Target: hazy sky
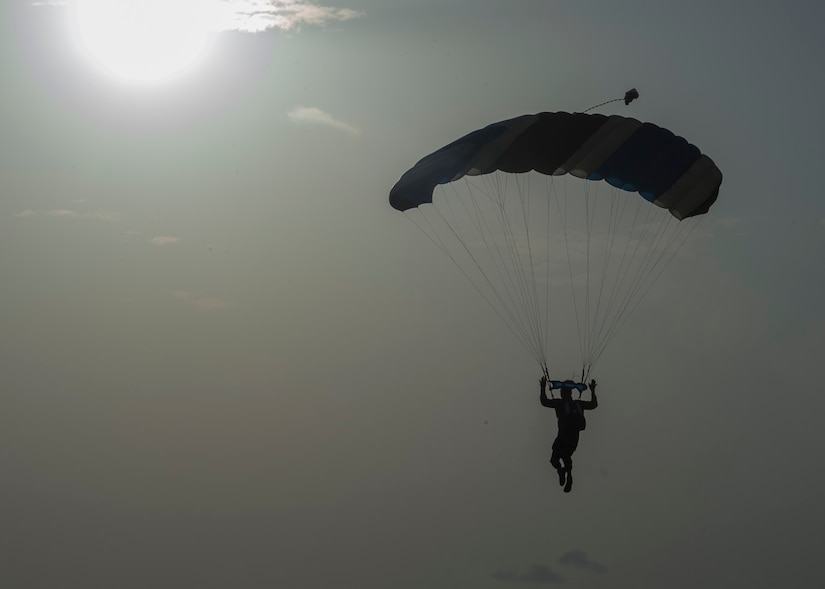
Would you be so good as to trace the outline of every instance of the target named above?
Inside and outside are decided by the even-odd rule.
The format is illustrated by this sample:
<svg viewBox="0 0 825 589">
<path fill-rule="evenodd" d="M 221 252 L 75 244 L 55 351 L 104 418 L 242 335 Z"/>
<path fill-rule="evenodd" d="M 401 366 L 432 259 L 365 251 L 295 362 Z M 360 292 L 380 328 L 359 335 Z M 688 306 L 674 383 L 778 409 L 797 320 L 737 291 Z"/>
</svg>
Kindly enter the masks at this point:
<svg viewBox="0 0 825 589">
<path fill-rule="evenodd" d="M 822 189 L 825 7 L 819 2 L 428 0 L 329 0 L 322 3 L 225 0 L 206 17 L 189 2 L 169 22 L 192 38 L 194 61 L 166 79 L 137 83 L 106 56 L 145 56 L 111 40 L 129 36 L 110 21 L 82 34 L 74 5 L 13 0 L 0 7 L 0 270 L 0 471 L 0 571 L 9 588 L 493 588 L 554 586 L 579 588 L 814 587 L 823 585 L 823 400 L 820 379 L 825 337 L 825 200 Z M 497 120 L 545 110 L 582 110 L 634 87 L 642 94 L 637 103 L 604 109 L 666 126 L 701 146 L 725 172 L 720 197 L 702 226 L 707 238 L 689 259 L 670 269 L 603 357 L 594 375 L 601 383 L 600 401 L 578 448 L 574 492 L 563 495 L 548 461 L 556 418 L 538 404 L 538 367 L 444 256 L 386 200 L 391 186 L 417 159 L 463 134 Z"/>
</svg>

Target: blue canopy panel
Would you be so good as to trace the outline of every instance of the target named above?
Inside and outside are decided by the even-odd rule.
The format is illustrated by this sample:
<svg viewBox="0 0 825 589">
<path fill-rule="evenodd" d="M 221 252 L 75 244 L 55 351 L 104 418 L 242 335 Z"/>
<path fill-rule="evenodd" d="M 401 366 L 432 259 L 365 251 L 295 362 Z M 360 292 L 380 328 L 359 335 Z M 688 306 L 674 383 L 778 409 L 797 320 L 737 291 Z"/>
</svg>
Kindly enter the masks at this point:
<svg viewBox="0 0 825 589">
<path fill-rule="evenodd" d="M 604 180 L 613 186 L 629 192 L 639 192 L 648 202 L 653 202 L 680 178 L 701 155 L 699 150 L 682 138 L 665 129 L 645 122 L 603 163 L 599 169 L 591 173 L 588 180 Z"/>
</svg>

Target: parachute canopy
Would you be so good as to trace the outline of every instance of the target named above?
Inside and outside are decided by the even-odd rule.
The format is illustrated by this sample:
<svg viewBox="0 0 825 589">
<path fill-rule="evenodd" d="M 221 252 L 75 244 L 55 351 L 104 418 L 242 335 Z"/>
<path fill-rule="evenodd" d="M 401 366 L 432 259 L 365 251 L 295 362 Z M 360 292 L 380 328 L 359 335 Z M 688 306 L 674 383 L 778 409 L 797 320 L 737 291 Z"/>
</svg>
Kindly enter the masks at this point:
<svg viewBox="0 0 825 589">
<path fill-rule="evenodd" d="M 468 134 L 425 157 L 404 173 L 389 193 L 389 204 L 412 220 L 450 258 L 544 369 L 548 363 L 548 343 L 557 344 L 565 354 L 573 331 L 578 331 L 583 381 L 607 345 L 696 227 L 695 221 L 682 221 L 706 213 L 718 197 L 723 174 L 712 160 L 691 143 L 664 128 L 627 117 L 585 113 L 545 112 L 500 121 Z M 625 100 L 631 100 L 639 94 L 629 91 Z M 573 305 L 564 306 L 561 299 L 569 297 Z"/>
<path fill-rule="evenodd" d="M 495 123 L 467 135 L 425 157 L 403 175 L 390 192 L 389 203 L 398 210 L 403 211 L 431 202 L 434 188 L 462 177 L 487 174 L 498 170 L 513 173 L 535 171 L 548 175 L 568 174 L 590 181 L 603 180 L 616 187 L 629 192 L 637 192 L 645 199 L 667 209 L 679 220 L 707 212 L 718 196 L 723 175 L 713 161 L 684 139 L 661 127 L 622 116 L 558 112 L 544 112 Z"/>
</svg>

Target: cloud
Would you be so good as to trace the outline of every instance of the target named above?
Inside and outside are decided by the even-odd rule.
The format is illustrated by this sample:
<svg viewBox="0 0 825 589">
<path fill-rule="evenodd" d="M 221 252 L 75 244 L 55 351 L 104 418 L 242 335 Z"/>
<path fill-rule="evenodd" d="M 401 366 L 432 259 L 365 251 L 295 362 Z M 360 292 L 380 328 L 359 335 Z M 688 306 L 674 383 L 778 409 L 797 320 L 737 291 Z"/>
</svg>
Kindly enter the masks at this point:
<svg viewBox="0 0 825 589">
<path fill-rule="evenodd" d="M 47 216 L 64 217 L 78 217 L 79 213 L 75 211 L 71 210 L 63 209 L 54 209 L 50 210 L 43 211 L 43 214 Z"/>
<path fill-rule="evenodd" d="M 81 216 L 86 218 L 90 218 L 102 221 L 114 222 L 118 222 L 120 218 L 120 214 L 114 211 L 106 210 L 99 210 L 86 213 L 82 214 Z"/>
<path fill-rule="evenodd" d="M 200 298 L 194 297 L 187 291 L 179 290 L 175 290 L 171 292 L 173 297 L 189 305 L 193 306 L 199 310 L 206 311 L 231 308 L 235 306 L 233 302 L 222 299 L 210 298 Z"/>
<path fill-rule="evenodd" d="M 566 552 L 560 557 L 559 561 L 561 564 L 575 567 L 595 573 L 603 574 L 608 572 L 608 567 L 589 558 L 585 550 L 575 549 Z"/>
<path fill-rule="evenodd" d="M 79 219 L 90 219 L 111 222 L 117 222 L 120 218 L 120 214 L 115 211 L 107 210 L 100 210 L 85 212 L 81 212 L 71 209 L 51 209 L 39 211 L 28 209 L 13 214 L 16 217 L 23 218 L 39 216 Z"/>
<path fill-rule="evenodd" d="M 337 119 L 330 114 L 318 108 L 314 107 L 298 106 L 288 113 L 288 118 L 293 122 L 297 124 L 305 124 L 327 126 L 340 130 L 351 135 L 356 135 L 360 134 L 360 129 L 345 122 Z"/>
<path fill-rule="evenodd" d="M 181 242 L 181 238 L 170 236 L 157 236 L 150 239 L 149 242 L 154 245 L 162 246 Z"/>
<path fill-rule="evenodd" d="M 509 582 L 520 583 L 553 584 L 561 584 L 566 582 L 566 578 L 552 570 L 546 566 L 533 563 L 526 572 L 520 573 L 512 570 L 495 572 L 492 576 L 496 580 Z"/>
<path fill-rule="evenodd" d="M 190 0 L 186 0 L 198 10 L 197 18 L 206 19 L 210 29 L 214 31 L 235 31 L 255 33 L 273 29 L 292 31 L 300 30 L 302 26 L 316 26 L 323 27 L 331 23 L 351 20 L 363 17 L 363 13 L 352 9 L 323 6 L 304 0 L 200 0 L 196 5 Z M 68 0 L 30 0 L 33 6 L 64 6 L 68 4 Z"/>
<path fill-rule="evenodd" d="M 327 7 L 302 0 L 214 0 L 213 5 L 214 18 L 212 28 L 216 30 L 233 30 L 247 32 L 259 32 L 275 28 L 290 31 L 299 30 L 303 25 L 318 26 L 325 26 L 330 23 L 346 21 L 362 17 L 363 13 L 351 9 Z"/>
</svg>

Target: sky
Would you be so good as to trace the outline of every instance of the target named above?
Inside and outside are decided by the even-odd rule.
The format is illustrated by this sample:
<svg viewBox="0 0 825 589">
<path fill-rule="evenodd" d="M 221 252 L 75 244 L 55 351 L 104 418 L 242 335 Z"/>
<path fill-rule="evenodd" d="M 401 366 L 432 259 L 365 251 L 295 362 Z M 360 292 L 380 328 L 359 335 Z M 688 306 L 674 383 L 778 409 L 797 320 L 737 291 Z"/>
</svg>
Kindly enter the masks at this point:
<svg viewBox="0 0 825 589">
<path fill-rule="evenodd" d="M 0 561 L 6 583 L 17 588 L 458 588 L 816 587 L 822 585 L 823 511 L 821 360 L 825 344 L 825 204 L 821 183 L 824 81 L 821 3 L 608 1 L 372 0 L 178 2 L 174 12 L 123 13 L 134 6 L 13 0 L 0 7 L 0 269 L 0 470 Z M 556 417 L 538 404 L 539 367 L 441 252 L 386 199 L 401 174 L 427 153 L 493 121 L 541 111 L 579 111 L 622 94 L 636 86 L 641 99 L 600 109 L 663 125 L 700 146 L 725 173 L 719 199 L 703 221 L 701 241 L 665 273 L 598 362 L 599 409 L 591 413 L 577 453 L 574 490 L 563 494 L 548 462 Z"/>
</svg>

